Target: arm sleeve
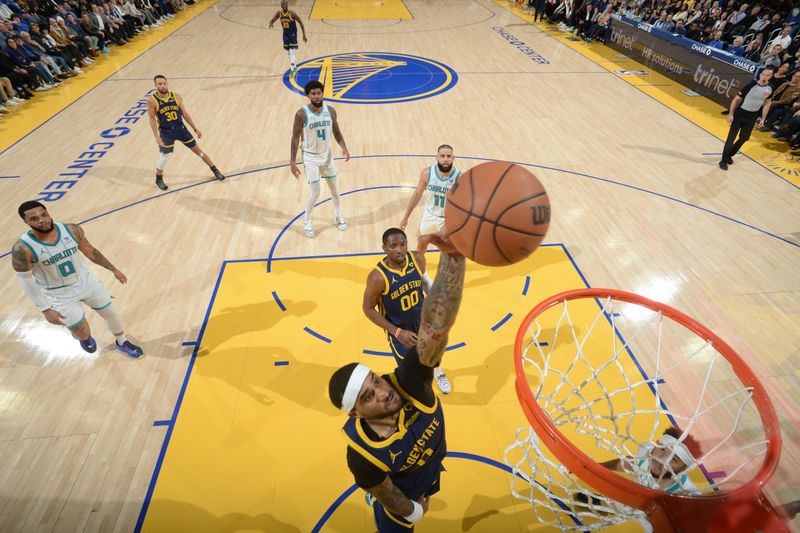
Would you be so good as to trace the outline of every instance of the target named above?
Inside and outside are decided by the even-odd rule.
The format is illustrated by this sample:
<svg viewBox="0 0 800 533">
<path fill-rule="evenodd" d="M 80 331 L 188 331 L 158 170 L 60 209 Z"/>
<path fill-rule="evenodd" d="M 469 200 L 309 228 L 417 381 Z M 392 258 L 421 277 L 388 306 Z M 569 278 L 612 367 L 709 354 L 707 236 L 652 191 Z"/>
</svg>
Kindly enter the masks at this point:
<svg viewBox="0 0 800 533">
<path fill-rule="evenodd" d="M 357 485 L 363 489 L 367 489 L 378 485 L 383 482 L 386 477 L 386 473 L 370 462 L 350 447 L 348 445 L 347 452 L 347 463 L 349 468 L 353 475 Z"/>
<path fill-rule="evenodd" d="M 395 372 L 399 383 L 403 388 L 407 392 L 415 399 L 430 407 L 435 404 L 435 395 L 432 388 L 433 374 L 433 368 L 424 365 L 419 361 L 416 346 L 409 351 L 400 364 Z"/>
<path fill-rule="evenodd" d="M 40 312 L 41 311 L 45 311 L 51 307 L 45 298 L 35 280 L 31 271 L 25 272 L 17 272 L 17 276 L 20 284 L 23 290 Z"/>
</svg>

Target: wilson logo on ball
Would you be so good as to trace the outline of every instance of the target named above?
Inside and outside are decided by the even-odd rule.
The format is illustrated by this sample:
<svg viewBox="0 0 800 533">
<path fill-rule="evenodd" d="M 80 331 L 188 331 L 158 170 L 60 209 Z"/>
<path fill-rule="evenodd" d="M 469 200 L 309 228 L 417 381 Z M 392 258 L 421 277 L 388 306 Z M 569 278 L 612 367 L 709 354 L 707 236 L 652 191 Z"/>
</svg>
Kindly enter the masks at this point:
<svg viewBox="0 0 800 533">
<path fill-rule="evenodd" d="M 550 205 L 538 205 L 531 207 L 532 215 L 532 221 L 533 225 L 549 224 L 550 220 Z"/>
</svg>

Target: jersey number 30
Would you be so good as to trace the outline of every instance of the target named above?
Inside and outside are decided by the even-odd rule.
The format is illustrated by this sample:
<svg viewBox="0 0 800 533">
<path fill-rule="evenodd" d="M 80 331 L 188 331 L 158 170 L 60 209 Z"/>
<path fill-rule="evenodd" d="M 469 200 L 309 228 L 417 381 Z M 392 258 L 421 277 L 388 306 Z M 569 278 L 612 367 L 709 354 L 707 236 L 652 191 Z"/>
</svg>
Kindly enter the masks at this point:
<svg viewBox="0 0 800 533">
<path fill-rule="evenodd" d="M 169 121 L 173 121 L 177 120 L 177 112 L 173 111 L 170 111 L 165 113 L 166 119 Z"/>
</svg>

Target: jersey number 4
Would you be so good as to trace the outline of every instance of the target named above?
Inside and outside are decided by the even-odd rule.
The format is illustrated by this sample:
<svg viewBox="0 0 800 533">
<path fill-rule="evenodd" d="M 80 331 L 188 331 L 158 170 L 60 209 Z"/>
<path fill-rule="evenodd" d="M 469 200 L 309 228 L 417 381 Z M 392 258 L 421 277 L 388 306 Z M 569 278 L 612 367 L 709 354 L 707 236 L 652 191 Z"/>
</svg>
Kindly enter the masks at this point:
<svg viewBox="0 0 800 533">
<path fill-rule="evenodd" d="M 324 142 L 326 139 L 326 131 L 324 130 L 318 130 L 316 131 L 317 137 L 318 137 Z"/>
</svg>

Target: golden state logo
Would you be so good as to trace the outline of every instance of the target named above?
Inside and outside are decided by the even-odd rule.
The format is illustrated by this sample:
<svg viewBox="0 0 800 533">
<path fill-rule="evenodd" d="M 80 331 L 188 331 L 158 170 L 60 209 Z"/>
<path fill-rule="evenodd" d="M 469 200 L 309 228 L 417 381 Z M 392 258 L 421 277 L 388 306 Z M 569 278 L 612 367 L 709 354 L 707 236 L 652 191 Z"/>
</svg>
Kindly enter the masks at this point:
<svg viewBox="0 0 800 533">
<path fill-rule="evenodd" d="M 382 104 L 406 102 L 431 97 L 442 93 L 453 87 L 458 82 L 458 76 L 452 69 L 443 64 L 430 59 L 404 54 L 380 52 L 362 52 L 329 55 L 307 61 L 298 65 L 295 77 L 290 77 L 288 71 L 283 78 L 284 84 L 292 90 L 304 95 L 303 88 L 308 81 L 319 80 L 325 85 L 324 98 L 330 102 L 364 104 Z"/>
</svg>

